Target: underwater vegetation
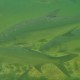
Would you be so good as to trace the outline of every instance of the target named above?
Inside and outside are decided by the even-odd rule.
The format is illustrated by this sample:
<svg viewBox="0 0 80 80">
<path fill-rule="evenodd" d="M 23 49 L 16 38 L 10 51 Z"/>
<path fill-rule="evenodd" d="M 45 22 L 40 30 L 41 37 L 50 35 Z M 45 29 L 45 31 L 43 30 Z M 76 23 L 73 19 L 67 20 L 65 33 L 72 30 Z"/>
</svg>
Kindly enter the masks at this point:
<svg viewBox="0 0 80 80">
<path fill-rule="evenodd" d="M 21 1 L 15 0 L 0 0 L 0 80 L 80 80 L 80 8 L 80 0 L 25 0 Z"/>
</svg>

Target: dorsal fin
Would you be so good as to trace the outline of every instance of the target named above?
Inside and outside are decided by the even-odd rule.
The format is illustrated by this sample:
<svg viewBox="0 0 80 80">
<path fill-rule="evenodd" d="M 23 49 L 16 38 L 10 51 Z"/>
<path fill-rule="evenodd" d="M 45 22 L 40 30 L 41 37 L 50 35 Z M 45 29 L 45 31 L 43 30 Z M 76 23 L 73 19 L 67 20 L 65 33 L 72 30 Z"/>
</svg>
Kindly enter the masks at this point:
<svg viewBox="0 0 80 80">
<path fill-rule="evenodd" d="M 53 11 L 48 14 L 47 17 L 51 18 L 56 17 L 57 17 L 57 15 L 60 10 L 61 9 L 57 9 Z"/>
</svg>

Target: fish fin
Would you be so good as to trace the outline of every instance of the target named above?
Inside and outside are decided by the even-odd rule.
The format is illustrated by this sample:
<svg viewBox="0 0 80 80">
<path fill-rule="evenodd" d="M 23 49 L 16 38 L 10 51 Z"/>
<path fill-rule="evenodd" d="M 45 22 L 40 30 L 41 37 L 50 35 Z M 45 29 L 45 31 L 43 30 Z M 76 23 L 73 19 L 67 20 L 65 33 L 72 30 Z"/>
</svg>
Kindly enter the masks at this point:
<svg viewBox="0 0 80 80">
<path fill-rule="evenodd" d="M 69 36 L 67 37 L 71 36 L 75 36 L 74 35 L 72 32 L 76 30 L 79 26 L 75 26 L 75 27 L 71 29 L 62 35 L 63 36 Z"/>
<path fill-rule="evenodd" d="M 69 77 L 71 77 L 70 73 L 69 72 L 64 65 L 65 64 L 60 63 L 55 65 L 63 72 L 63 73 Z"/>
<path fill-rule="evenodd" d="M 41 73 L 42 72 L 41 69 L 41 65 L 36 65 L 35 68 Z"/>
<path fill-rule="evenodd" d="M 55 64 L 63 73 L 69 77 L 71 77 L 71 76 L 69 72 L 64 65 L 64 62 L 71 60 L 79 55 L 75 54 L 69 54 L 69 55 L 58 57 L 57 56 L 57 60 L 58 60 Z"/>
<path fill-rule="evenodd" d="M 57 57 L 61 62 L 65 62 L 71 60 L 79 55 L 77 54 L 68 54 L 70 55 L 60 56 L 62 57 Z"/>
<path fill-rule="evenodd" d="M 28 75 L 29 70 L 27 70 L 17 79 L 20 80 L 24 80 Z"/>
<path fill-rule="evenodd" d="M 29 75 L 28 74 L 30 70 L 30 69 L 33 67 L 29 66 L 29 70 L 28 68 L 18 79 L 19 80 L 27 80 L 25 79 L 29 77 Z"/>
<path fill-rule="evenodd" d="M 53 11 L 46 16 L 52 18 L 54 17 L 57 17 L 57 15 L 60 10 L 61 9 L 57 9 Z"/>
</svg>

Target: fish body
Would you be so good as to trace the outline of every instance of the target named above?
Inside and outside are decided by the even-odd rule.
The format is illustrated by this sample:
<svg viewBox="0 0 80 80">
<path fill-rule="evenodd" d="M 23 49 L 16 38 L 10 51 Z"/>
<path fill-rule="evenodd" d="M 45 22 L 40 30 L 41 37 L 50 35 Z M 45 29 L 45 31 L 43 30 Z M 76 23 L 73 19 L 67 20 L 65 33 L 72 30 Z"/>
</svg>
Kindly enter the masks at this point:
<svg viewBox="0 0 80 80">
<path fill-rule="evenodd" d="M 21 64 L 25 64 L 23 63 L 35 66 L 38 70 L 39 69 L 38 67 L 44 64 L 51 63 L 55 64 L 63 73 L 69 77 L 70 77 L 70 73 L 67 70 L 64 65 L 65 62 L 71 60 L 79 55 L 75 54 L 72 54 L 64 56 L 57 57 L 53 57 L 45 54 L 39 51 L 34 50 L 29 48 L 23 47 L 17 45 L 13 45 L 13 44 L 9 46 L 5 47 L 4 45 L 15 42 L 19 42 L 19 40 L 24 40 L 26 38 L 28 39 L 29 34 L 34 32 L 39 31 L 58 28 L 65 26 L 63 25 L 70 25 L 74 23 L 75 24 L 80 22 L 80 18 L 76 17 L 55 17 L 55 16 L 52 18 L 48 16 L 49 17 L 43 17 L 38 19 L 25 22 L 22 23 L 14 26 L 5 31 L 1 33 L 0 34 L 0 61 L 3 62 L 11 63 L 16 64 L 14 63 Z M 3 47 L 1 46 L 2 44 L 3 46 Z"/>
<path fill-rule="evenodd" d="M 28 64 L 34 66 L 38 69 L 39 68 L 35 66 L 40 66 L 44 64 L 51 63 L 56 65 L 63 73 L 69 77 L 70 77 L 70 75 L 66 68 L 65 69 L 64 63 L 67 61 L 69 61 L 78 56 L 77 54 L 71 54 L 63 56 L 57 57 L 53 57 L 40 52 L 27 48 L 23 47 L 11 47 L 7 48 L 0 48 L 0 61 L 12 64 L 12 63 L 15 64 Z"/>
<path fill-rule="evenodd" d="M 76 17 L 57 17 L 59 16 L 51 18 L 50 16 L 50 19 L 48 15 L 48 17 L 46 16 L 47 17 L 42 17 L 38 19 L 27 21 L 26 21 L 22 23 L 17 24 L 4 31 L 1 33 L 0 34 L 0 45 L 1 45 L 13 42 L 14 41 L 15 42 L 23 39 L 24 41 L 24 39 L 29 37 L 29 34 L 37 31 L 41 31 L 45 30 L 59 28 L 57 27 L 61 28 L 65 25 L 69 25 L 79 23 L 80 22 L 80 18 Z"/>
<path fill-rule="evenodd" d="M 53 39 L 52 39 L 44 45 L 42 46 L 41 47 L 39 50 L 42 51 L 52 48 L 56 48 L 55 47 L 60 45 L 69 41 L 78 40 L 80 40 L 80 35 L 79 37 L 80 33 L 80 28 L 76 27 L 72 29 L 63 34 L 58 36 Z"/>
</svg>

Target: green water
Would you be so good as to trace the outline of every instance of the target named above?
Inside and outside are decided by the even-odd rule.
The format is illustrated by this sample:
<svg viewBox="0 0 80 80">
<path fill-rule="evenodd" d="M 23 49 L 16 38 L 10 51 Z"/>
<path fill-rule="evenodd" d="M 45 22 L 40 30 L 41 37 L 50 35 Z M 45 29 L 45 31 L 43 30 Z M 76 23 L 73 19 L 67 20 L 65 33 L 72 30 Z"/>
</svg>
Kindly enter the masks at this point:
<svg viewBox="0 0 80 80">
<path fill-rule="evenodd" d="M 4 29 L 3 27 L 5 27 L 5 28 L 13 25 L 20 22 L 31 19 L 37 18 L 41 16 L 45 16 L 44 15 L 49 13 L 50 12 L 55 11 L 53 10 L 59 9 L 60 11 L 58 13 L 59 16 L 79 16 L 80 12 L 79 8 L 80 6 L 80 0 L 75 0 L 77 1 L 73 0 L 33 0 L 35 1 L 31 0 L 22 0 L 24 1 L 18 0 L 20 1 L 16 0 L 0 0 L 0 24 L 1 28 L 0 26 L 0 31 Z"/>
<path fill-rule="evenodd" d="M 0 80 L 80 80 L 80 0 L 0 0 Z M 54 64 L 57 63 L 57 60 L 54 61 L 55 63 L 50 62 L 50 60 L 47 60 L 48 63 L 42 63 L 46 59 L 46 55 L 51 58 L 53 57 L 57 57 L 61 56 L 70 55 L 70 54 L 74 54 L 79 55 L 72 59 L 71 56 L 70 59 L 72 60 L 70 60 L 64 64 L 62 64 L 62 63 L 64 60 L 65 59 L 69 59 L 69 58 L 58 58 L 62 60 L 63 61 L 60 63 L 59 61 L 57 65 Z M 29 67 L 29 61 L 34 64 L 36 61 L 37 63 L 39 58 L 40 60 L 38 61 L 43 64 L 37 65 L 32 65 L 32 68 L 28 73 L 24 74 Z M 30 53 L 26 51 L 27 47 L 31 51 Z M 37 53 L 39 54 L 39 52 L 44 54 L 39 56 Z M 29 53 L 30 55 L 29 57 L 25 57 L 29 55 L 26 54 Z M 64 65 L 66 67 L 66 71 L 64 67 Z M 37 54 L 35 55 L 33 57 L 33 54 Z M 43 59 L 41 57 L 42 55 Z M 68 76 L 69 74 L 70 76 L 70 77 Z"/>
</svg>

